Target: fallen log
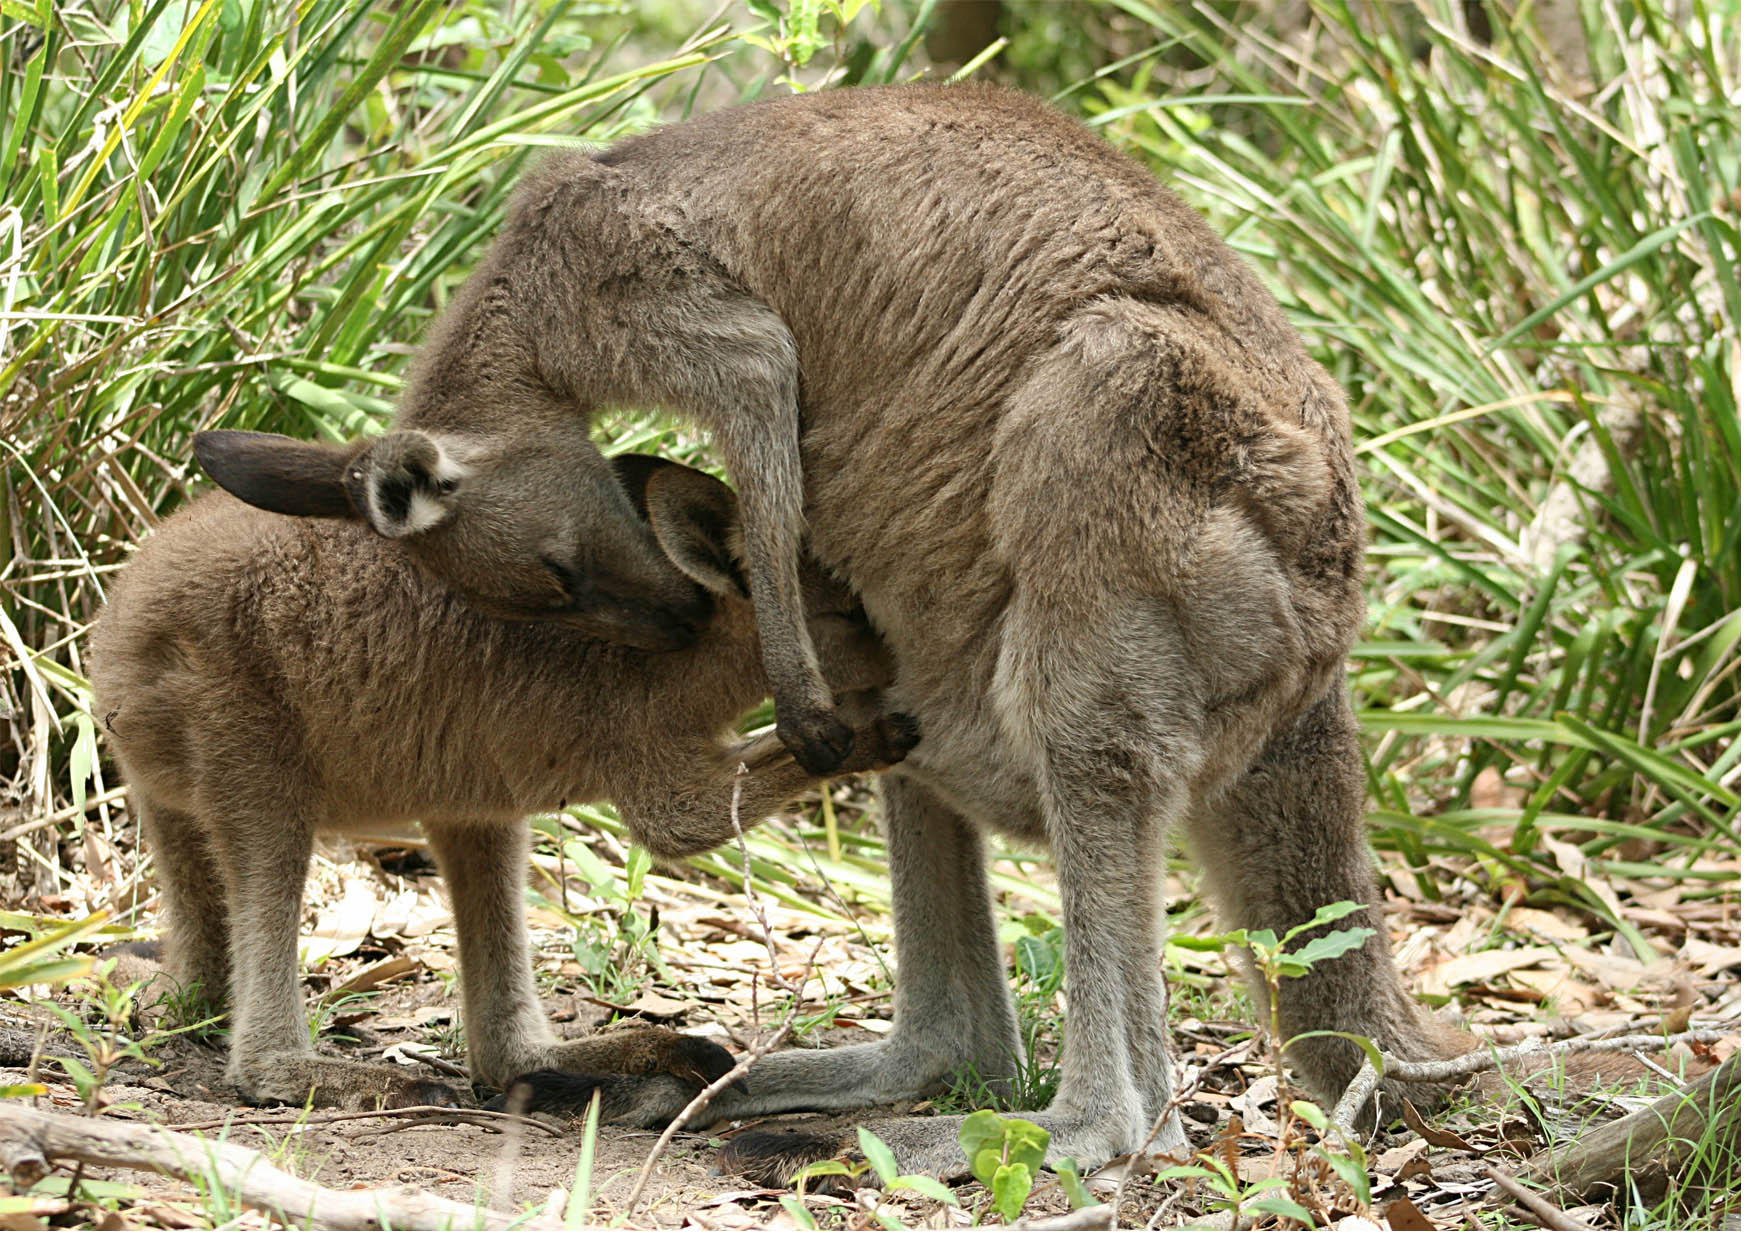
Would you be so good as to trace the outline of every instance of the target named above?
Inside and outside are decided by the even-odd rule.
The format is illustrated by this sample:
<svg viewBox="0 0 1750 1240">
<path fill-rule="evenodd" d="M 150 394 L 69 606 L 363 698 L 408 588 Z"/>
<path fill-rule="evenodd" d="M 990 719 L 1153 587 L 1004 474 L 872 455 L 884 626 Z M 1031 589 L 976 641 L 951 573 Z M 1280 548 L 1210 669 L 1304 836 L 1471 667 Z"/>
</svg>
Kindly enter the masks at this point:
<svg viewBox="0 0 1750 1240">
<path fill-rule="evenodd" d="M 1728 1163 L 1737 1162 L 1741 1128 L 1741 1056 L 1735 1052 L 1723 1064 L 1687 1087 L 1625 1117 L 1601 1125 L 1568 1144 L 1546 1151 L 1528 1164 L 1519 1178 L 1545 1185 L 1557 1200 L 1568 1203 L 1608 1200 L 1625 1191 L 1631 1182 L 1644 1201 L 1660 1198 L 1674 1181 L 1682 1183 L 1681 1166 L 1693 1160 L 1697 1145 L 1711 1127 L 1711 1138 L 1729 1152 Z"/>
<path fill-rule="evenodd" d="M 518 1221 L 508 1215 L 403 1186 L 371 1190 L 335 1190 L 295 1176 L 276 1168 L 261 1151 L 228 1142 L 214 1141 L 137 1122 L 84 1117 L 0 1103 L 0 1164 L 18 1189 L 27 1190 L 49 1172 L 51 1161 L 68 1160 L 149 1171 L 187 1182 L 200 1179 L 287 1225 L 334 1230 L 424 1230 L 503 1229 Z M 522 1226 L 541 1226 L 540 1221 L 521 1220 Z"/>
</svg>

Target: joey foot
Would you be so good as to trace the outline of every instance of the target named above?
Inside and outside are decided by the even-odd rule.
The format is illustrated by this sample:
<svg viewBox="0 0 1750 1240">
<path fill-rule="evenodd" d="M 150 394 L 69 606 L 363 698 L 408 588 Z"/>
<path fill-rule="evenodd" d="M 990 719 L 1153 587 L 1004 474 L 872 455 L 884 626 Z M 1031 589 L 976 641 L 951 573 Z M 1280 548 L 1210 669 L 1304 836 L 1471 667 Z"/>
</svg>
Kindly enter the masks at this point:
<svg viewBox="0 0 1750 1240">
<path fill-rule="evenodd" d="M 729 1071 L 735 1064 L 734 1055 L 716 1043 L 654 1026 L 636 1025 L 618 1027 L 601 1035 L 555 1043 L 538 1049 L 533 1056 L 539 1066 L 515 1076 L 501 1093 L 486 1104 L 489 1109 L 575 1114 L 585 1111 L 598 1091 L 602 1099 L 602 1117 L 609 1122 L 640 1126 L 662 1127 L 702 1089 Z M 738 1080 L 734 1087 L 745 1093 L 747 1086 Z"/>
<path fill-rule="evenodd" d="M 254 1061 L 245 1069 L 228 1072 L 227 1081 L 247 1105 L 259 1107 L 282 1105 L 300 1107 L 309 1105 L 319 1109 L 371 1110 L 421 1106 L 455 1107 L 460 1104 L 458 1094 L 445 1084 L 390 1067 L 319 1057 L 311 1053 L 265 1057 Z"/>
<path fill-rule="evenodd" d="M 801 767 L 810 774 L 824 777 L 841 772 L 854 747 L 855 734 L 830 707 L 811 706 L 789 707 L 780 704 L 777 708 L 776 732 L 779 739 Z"/>
</svg>

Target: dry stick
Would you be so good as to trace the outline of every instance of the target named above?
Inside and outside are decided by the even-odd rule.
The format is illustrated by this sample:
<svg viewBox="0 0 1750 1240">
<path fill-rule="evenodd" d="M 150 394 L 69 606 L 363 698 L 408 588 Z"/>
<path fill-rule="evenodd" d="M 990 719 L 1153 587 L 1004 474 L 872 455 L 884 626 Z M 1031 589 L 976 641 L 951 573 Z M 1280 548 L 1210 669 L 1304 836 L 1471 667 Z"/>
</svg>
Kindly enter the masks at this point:
<svg viewBox="0 0 1750 1240">
<path fill-rule="evenodd" d="M 1553 1230 L 1572 1231 L 1595 1230 L 1576 1220 L 1511 1177 L 1492 1167 L 1484 1167 L 1485 1172 L 1500 1188 L 1534 1216 L 1538 1223 Z"/>
<path fill-rule="evenodd" d="M 1525 1170 L 1562 1202 L 1608 1199 L 1632 1184 L 1642 1200 L 1650 1200 L 1668 1190 L 1673 1180 L 1688 1178 L 1684 1170 L 1712 1128 L 1713 1140 L 1724 1150 L 1739 1149 L 1741 1058 L 1736 1052 L 1706 1076 L 1644 1108 L 1600 1126 L 1535 1157 Z"/>
<path fill-rule="evenodd" d="M 784 980 L 771 924 L 763 903 L 755 901 L 748 848 L 740 818 L 740 803 L 747 766 L 740 762 L 734 778 L 730 808 L 730 819 L 737 838 L 742 867 L 744 896 L 760 928 L 777 981 L 791 991 L 793 999 L 788 1014 L 780 1027 L 751 1046 L 747 1055 L 725 1074 L 703 1088 L 661 1133 L 642 1166 L 624 1211 L 624 1217 L 629 1220 L 640 1204 L 656 1163 L 677 1132 L 710 1105 L 722 1092 L 747 1076 L 756 1063 L 789 1037 L 800 1009 L 803 986 L 813 971 L 813 964 L 821 945 L 818 941 L 801 983 L 791 984 Z"/>
<path fill-rule="evenodd" d="M 443 1198 L 405 1185 L 379 1190 L 334 1190 L 279 1170 L 260 1150 L 128 1122 L 80 1117 L 0 1103 L 0 1162 L 17 1186 L 27 1190 L 49 1172 L 52 1160 L 64 1159 L 150 1171 L 189 1183 L 203 1178 L 250 1207 L 265 1211 L 291 1225 L 306 1224 L 325 1229 L 358 1230 L 441 1230 L 483 1227 L 506 1228 L 518 1219 Z"/>
<path fill-rule="evenodd" d="M 1111 1205 L 1098 1204 L 1080 1208 L 1060 1217 L 1020 1222 L 1016 1228 L 1020 1231 L 1093 1231 L 1110 1229 L 1117 1213 Z"/>
<path fill-rule="evenodd" d="M 1344 1136 L 1356 1138 L 1355 1122 L 1365 1104 L 1373 1097 L 1385 1078 L 1418 1083 L 1439 1083 L 1459 1080 L 1475 1073 L 1536 1057 L 1574 1051 L 1630 1053 L 1640 1051 L 1668 1049 L 1673 1043 L 1710 1043 L 1723 1036 L 1723 1030 L 1698 1029 L 1679 1034 L 1630 1036 L 1600 1039 L 1582 1037 L 1546 1042 L 1533 1038 L 1512 1047 L 1489 1046 L 1451 1059 L 1435 1061 L 1403 1061 L 1388 1052 L 1381 1052 L 1383 1073 L 1375 1067 L 1371 1057 L 1365 1059 L 1331 1114 L 1331 1129 Z"/>
<path fill-rule="evenodd" d="M 286 1116 L 267 1116 L 246 1118 L 230 1115 L 221 1118 L 166 1126 L 168 1132 L 195 1132 L 234 1125 L 317 1125 L 378 1118 L 417 1117 L 471 1124 L 496 1131 L 503 1131 L 502 1125 L 508 1122 L 535 1128 L 548 1135 L 562 1137 L 566 1135 L 565 1129 L 526 1115 L 477 1109 L 434 1106 L 412 1106 L 323 1115 L 307 1115 L 302 1113 Z M 384 1132 L 400 1131 L 399 1125 Z"/>
<path fill-rule="evenodd" d="M 436 1069 L 448 1075 L 459 1078 L 466 1078 L 470 1075 L 467 1070 L 459 1065 L 435 1055 L 404 1046 L 399 1049 L 400 1053 Z"/>
</svg>

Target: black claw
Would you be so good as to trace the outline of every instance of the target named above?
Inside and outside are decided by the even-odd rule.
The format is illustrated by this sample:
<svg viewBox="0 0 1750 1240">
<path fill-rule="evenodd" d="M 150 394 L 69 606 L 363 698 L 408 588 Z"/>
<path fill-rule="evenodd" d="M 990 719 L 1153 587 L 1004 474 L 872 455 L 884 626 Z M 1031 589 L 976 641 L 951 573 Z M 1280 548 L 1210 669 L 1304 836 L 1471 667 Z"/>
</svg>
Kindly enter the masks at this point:
<svg viewBox="0 0 1750 1240">
<path fill-rule="evenodd" d="M 909 714 L 894 712 L 884 716 L 881 721 L 881 728 L 885 755 L 893 764 L 903 760 L 922 739 L 922 731 L 917 719 Z"/>
</svg>

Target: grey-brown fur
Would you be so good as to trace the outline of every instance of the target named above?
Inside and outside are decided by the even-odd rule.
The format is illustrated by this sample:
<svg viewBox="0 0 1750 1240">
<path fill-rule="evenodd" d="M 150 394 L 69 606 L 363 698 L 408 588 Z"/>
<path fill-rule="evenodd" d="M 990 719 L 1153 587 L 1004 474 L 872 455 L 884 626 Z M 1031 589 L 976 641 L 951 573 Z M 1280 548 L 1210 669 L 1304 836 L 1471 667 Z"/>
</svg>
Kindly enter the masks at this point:
<svg viewBox="0 0 1750 1240">
<path fill-rule="evenodd" d="M 611 404 L 670 406 L 710 429 L 747 510 L 747 563 L 782 738 L 811 766 L 829 765 L 848 738 L 830 716 L 792 570 L 800 543 L 859 594 L 897 659 L 891 701 L 921 722 L 923 742 L 885 782 L 900 980 L 894 1033 L 877 1045 L 773 1054 L 753 1068 L 748 1098 L 722 1097 L 706 1118 L 903 1102 L 940 1088 L 964 1064 L 1003 1081 L 1021 1050 L 989 910 L 982 836 L 993 828 L 1048 847 L 1064 898 L 1068 995 L 1059 1094 L 1046 1114 L 1055 1153 L 1094 1163 L 1139 1144 L 1172 1091 L 1162 1027 L 1160 854 L 1170 828 L 1184 826 L 1229 922 L 1283 930 L 1337 899 L 1369 905 L 1353 921 L 1380 926 L 1361 816 L 1362 771 L 1340 671 L 1362 613 L 1363 526 L 1344 400 L 1241 259 L 1148 172 L 1036 100 L 984 87 L 915 86 L 813 94 L 700 117 L 590 155 L 563 156 L 528 178 L 495 245 L 425 347 L 397 415 L 398 428 L 503 445 L 547 442 Z M 1448 1042 L 1404 994 L 1381 937 L 1286 987 L 1283 1033 L 1347 1029 L 1413 1059 Z M 878 1125 L 908 1171 L 958 1171 L 956 1119 Z M 1312 1091 L 1331 1099 L 1360 1060 L 1349 1041 L 1299 1041 L 1291 1055 Z"/>
<path fill-rule="evenodd" d="M 714 607 L 689 604 L 697 638 L 683 650 L 656 654 L 602 643 L 561 624 L 499 620 L 480 613 L 495 588 L 469 602 L 421 568 L 410 544 L 386 541 L 353 520 L 307 520 L 255 510 L 220 492 L 199 498 L 154 534 L 119 576 L 92 638 L 98 705 L 155 860 L 170 930 L 165 972 L 234 1009 L 229 1079 L 246 1097 L 323 1105 L 422 1101 L 447 1091 L 392 1069 L 316 1057 L 296 987 L 296 940 L 304 879 L 314 836 L 421 820 L 456 917 L 470 1067 L 476 1080 L 502 1090 L 521 1074 L 547 1068 L 587 1076 L 604 1090 L 605 1116 L 631 1123 L 666 1118 L 671 1088 L 689 1093 L 733 1062 L 713 1044 L 638 1025 L 575 1041 L 554 1040 L 534 989 L 524 921 L 528 814 L 580 800 L 615 800 L 633 836 L 664 856 L 692 852 L 729 839 L 732 783 L 744 761 L 743 816 L 755 822 L 814 784 L 771 737 L 734 741 L 729 727 L 766 695 L 752 608 L 736 589 L 733 498 L 721 483 L 680 466 L 621 458 L 618 469 L 635 487 L 626 514 L 647 506 L 649 551 L 715 588 Z M 222 438 L 203 445 L 231 484 L 261 495 L 294 483 L 307 507 L 330 501 L 354 452 L 278 440 L 229 441 L 232 450 L 273 449 L 240 462 Z M 867 709 L 891 666 L 844 591 L 812 568 L 804 572 L 806 602 L 833 681 Z M 601 459 L 580 435 L 574 444 L 468 476 L 462 489 L 483 509 L 512 494 L 515 507 L 565 503 L 567 463 Z M 903 755 L 904 739 L 881 723 L 861 730 L 853 761 L 876 768 Z M 516 578 L 508 546 L 497 561 L 506 581 Z"/>
</svg>

